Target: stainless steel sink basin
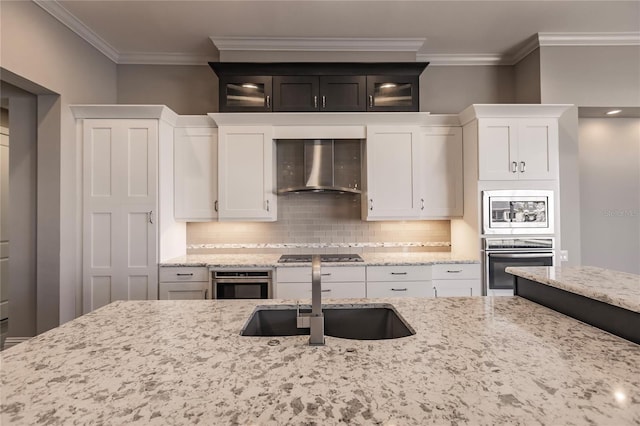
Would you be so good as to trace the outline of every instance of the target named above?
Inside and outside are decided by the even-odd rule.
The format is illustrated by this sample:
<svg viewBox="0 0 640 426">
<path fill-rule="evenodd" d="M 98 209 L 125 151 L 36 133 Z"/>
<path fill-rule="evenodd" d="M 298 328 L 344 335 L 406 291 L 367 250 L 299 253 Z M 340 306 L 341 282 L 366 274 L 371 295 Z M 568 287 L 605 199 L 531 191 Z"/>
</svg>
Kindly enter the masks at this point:
<svg viewBox="0 0 640 426">
<path fill-rule="evenodd" d="M 369 340 L 392 339 L 414 335 L 415 331 L 409 326 L 391 304 L 346 305 L 324 305 L 322 310 L 324 315 L 324 335 L 329 336 L 350 339 Z M 296 307 L 292 305 L 266 305 L 257 307 L 254 311 L 241 332 L 241 336 L 282 336 L 309 335 L 309 328 L 297 328 L 296 318 L 297 314 Z M 310 305 L 301 306 L 301 312 L 310 312 Z"/>
</svg>

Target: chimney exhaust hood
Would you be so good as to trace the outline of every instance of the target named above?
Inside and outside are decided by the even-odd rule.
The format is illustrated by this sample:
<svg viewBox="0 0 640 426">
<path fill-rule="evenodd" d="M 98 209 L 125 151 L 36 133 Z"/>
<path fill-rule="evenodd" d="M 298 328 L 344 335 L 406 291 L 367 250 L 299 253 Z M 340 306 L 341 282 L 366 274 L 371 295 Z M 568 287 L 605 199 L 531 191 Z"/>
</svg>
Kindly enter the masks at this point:
<svg viewBox="0 0 640 426">
<path fill-rule="evenodd" d="M 278 194 L 308 192 L 318 192 L 361 193 L 361 140 L 355 139 L 336 140 L 332 139 L 306 139 L 302 140 L 277 140 L 277 149 Z"/>
</svg>

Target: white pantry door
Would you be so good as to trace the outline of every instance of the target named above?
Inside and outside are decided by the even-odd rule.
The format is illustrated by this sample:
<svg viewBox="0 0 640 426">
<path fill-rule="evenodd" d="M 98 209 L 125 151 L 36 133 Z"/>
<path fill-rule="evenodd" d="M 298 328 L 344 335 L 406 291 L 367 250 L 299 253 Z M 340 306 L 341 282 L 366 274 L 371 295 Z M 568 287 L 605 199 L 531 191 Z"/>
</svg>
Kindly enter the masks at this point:
<svg viewBox="0 0 640 426">
<path fill-rule="evenodd" d="M 158 121 L 149 119 L 85 119 L 83 127 L 83 309 L 85 313 L 116 300 L 136 300 L 157 299 L 157 169 Z"/>
</svg>

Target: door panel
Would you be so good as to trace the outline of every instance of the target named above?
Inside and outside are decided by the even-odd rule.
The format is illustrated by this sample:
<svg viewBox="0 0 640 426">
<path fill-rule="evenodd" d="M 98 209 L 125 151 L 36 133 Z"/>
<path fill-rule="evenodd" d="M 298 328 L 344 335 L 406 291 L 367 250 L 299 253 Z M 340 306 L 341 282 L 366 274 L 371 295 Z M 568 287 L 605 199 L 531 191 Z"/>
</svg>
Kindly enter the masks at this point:
<svg viewBox="0 0 640 426">
<path fill-rule="evenodd" d="M 140 119 L 88 119 L 83 122 L 84 157 L 83 166 L 83 218 L 84 222 L 83 239 L 83 279 L 84 293 L 83 311 L 88 312 L 115 300 L 157 298 L 157 221 L 150 222 L 150 216 L 156 215 L 158 120 Z"/>
<path fill-rule="evenodd" d="M 502 119 L 480 119 L 478 131 L 479 135 L 478 159 L 479 163 L 479 180 L 508 180 L 517 179 L 517 173 L 513 171 L 513 162 L 517 162 L 518 157 L 517 146 L 517 124 L 514 120 Z"/>
<path fill-rule="evenodd" d="M 337 112 L 348 111 L 366 111 L 366 76 L 322 76 L 320 79 L 320 109 L 323 111 Z"/>
<path fill-rule="evenodd" d="M 273 85 L 274 101 L 273 110 L 279 112 L 284 112 L 319 111 L 319 77 L 315 76 L 273 76 Z"/>
<path fill-rule="evenodd" d="M 556 153 L 558 152 L 557 135 L 557 122 L 554 120 L 532 120 L 528 119 L 522 121 L 519 127 L 518 141 L 519 157 L 519 171 L 520 179 L 535 179 L 533 180 L 555 179 L 556 177 L 554 172 L 557 159 Z"/>
</svg>

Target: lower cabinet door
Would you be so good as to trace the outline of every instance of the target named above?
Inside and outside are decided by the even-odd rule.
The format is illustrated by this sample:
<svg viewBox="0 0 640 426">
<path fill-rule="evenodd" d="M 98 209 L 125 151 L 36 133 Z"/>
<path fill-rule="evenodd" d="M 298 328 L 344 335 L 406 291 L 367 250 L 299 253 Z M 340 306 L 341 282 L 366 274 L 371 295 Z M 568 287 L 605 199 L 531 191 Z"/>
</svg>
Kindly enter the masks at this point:
<svg viewBox="0 0 640 426">
<path fill-rule="evenodd" d="M 159 299 L 164 300 L 194 300 L 207 299 L 208 295 L 208 282 L 168 282 L 168 283 L 159 283 Z"/>
<path fill-rule="evenodd" d="M 366 298 L 366 286 L 364 282 L 348 282 L 344 283 L 336 282 L 322 284 L 322 299 L 333 298 Z M 311 299 L 312 294 L 311 283 L 307 282 L 286 282 L 277 284 L 276 297 L 280 299 Z"/>
<path fill-rule="evenodd" d="M 367 282 L 367 298 L 404 297 L 432 297 L 432 287 L 430 281 L 405 281 L 403 282 Z"/>
<path fill-rule="evenodd" d="M 481 284 L 479 280 L 433 280 L 433 293 L 435 297 L 461 297 L 480 296 L 482 295 L 481 288 Z"/>
</svg>

